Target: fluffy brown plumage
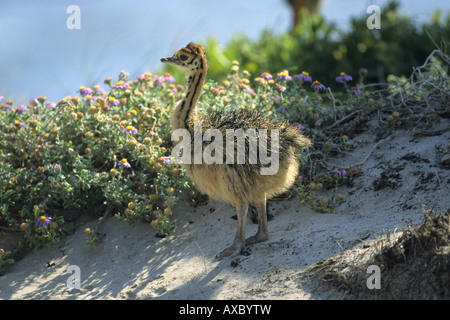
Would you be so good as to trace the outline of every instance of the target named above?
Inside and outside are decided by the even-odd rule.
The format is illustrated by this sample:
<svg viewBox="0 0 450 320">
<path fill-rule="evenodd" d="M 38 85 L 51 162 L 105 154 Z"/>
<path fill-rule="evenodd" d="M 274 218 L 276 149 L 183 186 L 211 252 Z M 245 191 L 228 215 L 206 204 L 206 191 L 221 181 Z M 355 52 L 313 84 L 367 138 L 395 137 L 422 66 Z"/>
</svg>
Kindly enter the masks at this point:
<svg viewBox="0 0 450 320">
<path fill-rule="evenodd" d="M 263 117 L 259 113 L 242 110 L 221 114 L 214 114 L 206 116 L 198 115 L 196 104 L 201 94 L 207 71 L 207 60 L 203 47 L 190 43 L 185 47 L 179 50 L 171 57 L 161 59 L 162 62 L 173 64 L 182 68 L 186 71 L 188 88 L 184 98 L 175 107 L 172 117 L 172 129 L 187 129 L 191 134 L 191 138 L 194 139 L 194 126 L 200 122 L 203 133 L 210 129 L 216 129 L 221 132 L 224 142 L 227 130 L 231 129 L 235 131 L 241 129 L 245 132 L 250 129 L 256 129 L 258 133 L 267 129 L 267 139 L 260 135 L 256 136 L 258 140 L 263 139 L 267 146 L 269 155 L 275 152 L 279 162 L 278 171 L 274 174 L 265 175 L 261 174 L 261 169 L 269 166 L 260 162 L 260 158 L 256 163 L 249 161 L 249 155 L 250 137 L 246 137 L 244 146 L 239 146 L 245 148 L 245 162 L 239 165 L 237 161 L 237 153 L 238 144 L 234 142 L 234 162 L 226 165 L 226 144 L 223 143 L 224 164 L 184 164 L 188 174 L 201 192 L 207 194 L 210 198 L 226 202 L 235 207 L 237 211 L 238 221 L 237 231 L 233 245 L 219 253 L 217 257 L 223 257 L 229 255 L 233 257 L 239 254 L 246 244 L 251 244 L 268 239 L 266 212 L 266 200 L 289 189 L 292 185 L 298 172 L 298 164 L 295 153 L 295 149 L 304 149 L 310 145 L 310 141 L 286 121 L 273 120 Z M 249 205 L 256 207 L 258 214 L 258 231 L 256 235 L 245 240 L 245 227 L 246 217 Z M 279 132 L 279 139 L 275 141 L 271 139 L 274 128 Z M 273 149 L 273 142 L 277 142 L 278 152 Z M 191 151 L 195 152 L 193 139 Z M 202 151 L 206 148 L 203 144 Z"/>
</svg>

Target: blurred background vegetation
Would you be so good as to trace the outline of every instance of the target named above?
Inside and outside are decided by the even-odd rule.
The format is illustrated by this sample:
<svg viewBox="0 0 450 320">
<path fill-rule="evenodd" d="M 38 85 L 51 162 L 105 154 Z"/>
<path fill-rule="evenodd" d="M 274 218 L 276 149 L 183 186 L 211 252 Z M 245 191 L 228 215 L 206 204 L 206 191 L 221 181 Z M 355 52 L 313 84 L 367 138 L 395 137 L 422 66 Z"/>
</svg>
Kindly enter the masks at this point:
<svg viewBox="0 0 450 320">
<path fill-rule="evenodd" d="M 277 36 L 266 30 L 258 40 L 252 40 L 243 34 L 236 34 L 224 48 L 215 38 L 210 37 L 201 43 L 206 49 L 209 63 L 209 78 L 217 81 L 224 78 L 229 72 L 233 60 L 239 61 L 241 70 L 247 70 L 254 76 L 258 76 L 263 72 L 276 73 L 286 69 L 293 75 L 305 71 L 309 72 L 313 79 L 333 88 L 339 87 L 334 80 L 342 71 L 355 77 L 361 68 L 365 68 L 369 71 L 365 78 L 366 82 L 385 82 L 388 75 L 409 76 L 412 71 L 412 67 L 422 65 L 432 50 L 436 48 L 432 39 L 440 46 L 442 39 L 449 39 L 450 31 L 450 15 L 443 17 L 441 11 L 437 10 L 430 18 L 430 22 L 419 25 L 407 16 L 399 14 L 399 3 L 393 1 L 381 10 L 381 29 L 369 30 L 366 25 L 369 14 L 351 19 L 351 26 L 348 31 L 340 30 L 335 24 L 325 21 L 318 11 L 311 12 L 307 7 L 300 9 L 298 17 L 293 18 L 298 21 L 291 30 Z M 171 66 L 164 66 L 159 72 L 170 72 L 179 81 L 183 81 L 183 72 Z"/>
</svg>

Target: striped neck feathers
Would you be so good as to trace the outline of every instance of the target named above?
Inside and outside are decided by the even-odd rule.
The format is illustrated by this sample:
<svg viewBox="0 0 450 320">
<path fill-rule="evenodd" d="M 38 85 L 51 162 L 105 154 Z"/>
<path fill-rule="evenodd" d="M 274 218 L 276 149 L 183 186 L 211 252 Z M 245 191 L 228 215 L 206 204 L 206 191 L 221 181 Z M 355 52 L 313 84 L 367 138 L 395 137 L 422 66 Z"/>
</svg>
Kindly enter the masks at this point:
<svg viewBox="0 0 450 320">
<path fill-rule="evenodd" d="M 187 90 L 183 99 L 179 102 L 174 111 L 172 117 L 172 129 L 174 130 L 180 128 L 191 130 L 189 123 L 193 123 L 197 116 L 197 103 L 202 92 L 206 76 L 207 70 L 207 65 L 206 58 L 203 56 L 201 60 L 200 66 L 197 66 L 188 71 L 187 72 Z"/>
</svg>

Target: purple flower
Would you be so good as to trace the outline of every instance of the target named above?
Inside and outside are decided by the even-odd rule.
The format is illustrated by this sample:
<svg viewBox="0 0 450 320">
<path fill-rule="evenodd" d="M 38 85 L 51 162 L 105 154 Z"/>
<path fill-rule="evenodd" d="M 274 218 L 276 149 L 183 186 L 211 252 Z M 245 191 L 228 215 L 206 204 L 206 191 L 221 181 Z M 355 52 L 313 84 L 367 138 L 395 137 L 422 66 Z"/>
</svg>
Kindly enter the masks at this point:
<svg viewBox="0 0 450 320">
<path fill-rule="evenodd" d="M 3 109 L 6 111 L 10 111 L 12 108 L 12 106 L 8 104 L 6 104 Z"/>
<path fill-rule="evenodd" d="M 263 72 L 261 76 L 263 78 L 267 80 L 269 80 L 273 78 L 271 74 L 267 72 Z"/>
<path fill-rule="evenodd" d="M 318 81 L 317 80 L 313 82 L 311 86 L 313 88 L 318 92 L 322 91 L 326 91 L 326 87 Z"/>
<path fill-rule="evenodd" d="M 24 105 L 20 105 L 22 106 L 19 106 L 16 110 L 17 113 L 21 115 L 27 111 L 26 107 Z"/>
<path fill-rule="evenodd" d="M 302 73 L 295 76 L 298 79 L 305 82 L 312 82 L 312 79 L 307 72 L 303 71 Z"/>
<path fill-rule="evenodd" d="M 164 73 L 163 77 L 165 82 L 174 83 L 175 81 L 176 80 L 172 77 L 170 73 Z"/>
<path fill-rule="evenodd" d="M 114 98 L 116 97 L 109 97 L 108 100 L 108 104 L 111 106 L 118 106 L 120 103 L 120 101 L 116 99 Z"/>
<path fill-rule="evenodd" d="M 43 216 L 39 217 L 35 224 L 36 226 L 43 227 L 47 226 L 51 223 L 51 219 L 53 218 L 49 217 L 48 217 Z"/>
<path fill-rule="evenodd" d="M 336 77 L 336 81 L 339 83 L 343 83 L 344 81 L 346 82 L 351 81 L 353 80 L 351 76 L 350 75 L 346 75 L 343 71 L 342 73 L 341 71 L 340 76 Z"/>
<path fill-rule="evenodd" d="M 86 103 L 90 103 L 95 101 L 97 98 L 96 96 L 89 95 L 88 94 L 85 98 Z"/>
<path fill-rule="evenodd" d="M 298 124 L 294 126 L 300 131 L 303 131 L 303 128 L 301 124 Z"/>
<path fill-rule="evenodd" d="M 127 158 L 126 160 L 125 158 L 121 160 L 116 162 L 116 165 L 120 167 L 122 164 L 124 168 L 131 168 L 131 165 L 128 163 Z"/>
<path fill-rule="evenodd" d="M 125 82 L 121 80 L 119 81 L 114 85 L 112 85 L 113 88 L 118 89 L 126 89 L 130 84 L 127 82 Z"/>
<path fill-rule="evenodd" d="M 17 121 L 15 121 L 15 125 L 22 128 L 25 128 L 26 126 L 25 122 Z"/>
<path fill-rule="evenodd" d="M 162 86 L 164 82 L 164 78 L 160 76 L 156 76 L 155 74 L 155 84 L 159 86 Z"/>
<path fill-rule="evenodd" d="M 253 95 L 254 93 L 255 95 L 255 92 L 252 88 L 248 87 L 247 90 L 248 93 Z"/>
<path fill-rule="evenodd" d="M 175 81 L 173 77 L 169 75 L 170 76 L 158 76 L 156 75 L 154 76 L 155 82 L 156 85 L 161 86 L 166 82 L 170 82 L 171 83 Z"/>
<path fill-rule="evenodd" d="M 337 175 L 338 174 L 339 177 L 343 177 L 346 176 L 347 173 L 345 169 L 337 168 L 335 168 L 334 171 Z"/>
<path fill-rule="evenodd" d="M 87 88 L 83 86 L 81 86 L 79 90 L 79 92 L 83 97 L 91 94 L 92 92 L 93 91 L 89 88 Z"/>
<path fill-rule="evenodd" d="M 283 106 L 279 108 L 279 111 L 282 111 L 288 108 L 287 104 L 286 106 Z"/>
<path fill-rule="evenodd" d="M 276 80 L 291 81 L 292 81 L 292 77 L 290 76 L 289 75 L 287 70 L 284 70 L 284 71 L 277 74 Z"/>
<path fill-rule="evenodd" d="M 361 90 L 355 86 L 351 86 L 353 87 L 350 87 L 350 89 L 356 96 L 359 95 L 363 94 Z"/>
<path fill-rule="evenodd" d="M 56 171 L 60 171 L 61 169 L 61 164 L 56 164 L 54 167 L 54 168 Z"/>
<path fill-rule="evenodd" d="M 0 96 L 0 101 L 4 99 L 4 96 Z"/>
<path fill-rule="evenodd" d="M 123 163 L 124 168 L 131 168 L 131 166 L 128 162 L 124 162 L 126 163 Z"/>
<path fill-rule="evenodd" d="M 273 88 L 278 91 L 283 92 L 286 90 L 286 87 L 282 86 L 284 85 L 278 84 Z"/>
<path fill-rule="evenodd" d="M 134 126 L 128 125 L 127 128 L 124 128 L 120 131 L 125 132 L 127 132 L 129 134 L 133 134 L 133 135 L 137 134 L 138 130 L 139 129 L 132 127 Z"/>
<path fill-rule="evenodd" d="M 159 160 L 160 161 L 165 165 L 171 164 L 169 163 L 171 162 L 169 157 L 160 157 Z"/>
<path fill-rule="evenodd" d="M 94 92 L 97 94 L 101 94 L 105 92 L 104 89 L 100 88 L 100 87 L 99 85 L 95 85 L 94 88 Z"/>
<path fill-rule="evenodd" d="M 46 106 L 50 109 L 56 108 L 57 104 L 58 103 L 52 102 L 48 102 L 50 101 L 46 102 Z"/>
</svg>

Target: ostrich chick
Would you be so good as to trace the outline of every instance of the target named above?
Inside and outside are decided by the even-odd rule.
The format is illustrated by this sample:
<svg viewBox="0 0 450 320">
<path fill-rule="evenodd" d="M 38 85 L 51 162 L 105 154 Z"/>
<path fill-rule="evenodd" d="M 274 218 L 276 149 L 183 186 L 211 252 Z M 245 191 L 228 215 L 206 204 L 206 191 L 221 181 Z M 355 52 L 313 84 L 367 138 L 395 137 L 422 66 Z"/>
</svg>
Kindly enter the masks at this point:
<svg viewBox="0 0 450 320">
<path fill-rule="evenodd" d="M 270 143 L 266 150 L 272 156 L 277 156 L 278 164 L 278 171 L 263 175 L 262 170 L 268 168 L 267 162 L 260 159 L 252 161 L 251 155 L 246 153 L 244 162 L 236 157 L 240 148 L 247 151 L 251 149 L 252 136 L 245 136 L 244 145 L 233 146 L 234 150 L 231 160 L 228 155 L 223 157 L 224 161 L 217 162 L 210 164 L 204 163 L 183 163 L 187 173 L 201 192 L 207 194 L 210 198 L 228 203 L 236 208 L 238 220 L 237 231 L 233 244 L 217 254 L 218 258 L 229 256 L 233 257 L 239 255 L 245 246 L 268 239 L 266 208 L 266 200 L 289 189 L 292 185 L 298 172 L 298 164 L 295 153 L 295 149 L 304 149 L 310 145 L 310 140 L 304 137 L 297 128 L 290 126 L 288 122 L 269 119 L 265 118 L 258 113 L 241 110 L 222 114 L 215 114 L 204 116 L 198 114 L 196 105 L 202 92 L 207 70 L 207 60 L 203 47 L 190 42 L 186 47 L 179 49 L 172 57 L 162 58 L 161 62 L 172 64 L 180 67 L 185 70 L 187 77 L 187 91 L 184 97 L 174 108 L 171 125 L 173 130 L 180 129 L 186 129 L 191 135 L 191 145 L 194 146 L 194 136 L 200 122 L 202 133 L 211 128 L 222 134 L 220 138 L 224 140 L 229 131 L 256 129 L 268 133 L 255 138 L 260 142 Z M 257 234 L 245 240 L 245 230 L 246 218 L 249 205 L 256 207 L 258 215 L 258 229 Z M 228 151 L 223 146 L 223 156 Z M 279 135 L 272 136 L 275 131 Z M 215 142 L 219 138 L 215 136 Z"/>
</svg>

